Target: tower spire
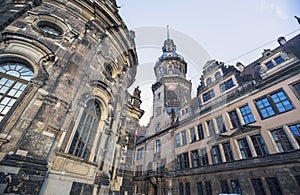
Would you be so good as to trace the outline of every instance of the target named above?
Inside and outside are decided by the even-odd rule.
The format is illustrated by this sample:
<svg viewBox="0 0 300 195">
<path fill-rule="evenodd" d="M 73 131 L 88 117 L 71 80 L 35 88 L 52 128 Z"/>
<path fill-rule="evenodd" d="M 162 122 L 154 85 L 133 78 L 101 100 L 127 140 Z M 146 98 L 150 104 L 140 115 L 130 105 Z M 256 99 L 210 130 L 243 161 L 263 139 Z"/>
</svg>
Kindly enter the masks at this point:
<svg viewBox="0 0 300 195">
<path fill-rule="evenodd" d="M 168 24 L 167 26 L 167 40 L 169 40 L 170 39 L 169 26 Z"/>
</svg>

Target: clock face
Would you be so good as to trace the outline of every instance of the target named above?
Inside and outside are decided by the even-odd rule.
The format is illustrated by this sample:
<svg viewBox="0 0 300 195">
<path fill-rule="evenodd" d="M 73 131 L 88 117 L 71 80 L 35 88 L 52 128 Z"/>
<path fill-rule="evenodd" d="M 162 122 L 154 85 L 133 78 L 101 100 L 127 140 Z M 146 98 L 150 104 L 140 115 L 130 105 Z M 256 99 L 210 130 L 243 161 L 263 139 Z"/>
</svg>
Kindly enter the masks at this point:
<svg viewBox="0 0 300 195">
<path fill-rule="evenodd" d="M 166 84 L 166 88 L 171 91 L 175 90 L 177 86 L 176 84 Z"/>
</svg>

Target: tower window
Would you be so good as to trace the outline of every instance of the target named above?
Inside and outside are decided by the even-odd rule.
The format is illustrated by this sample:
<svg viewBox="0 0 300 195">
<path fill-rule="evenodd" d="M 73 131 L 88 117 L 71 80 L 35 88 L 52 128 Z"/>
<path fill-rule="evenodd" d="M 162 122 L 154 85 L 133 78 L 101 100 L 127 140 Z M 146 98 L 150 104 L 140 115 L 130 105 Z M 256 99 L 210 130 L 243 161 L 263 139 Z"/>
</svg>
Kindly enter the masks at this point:
<svg viewBox="0 0 300 195">
<path fill-rule="evenodd" d="M 0 121 L 4 118 L 26 87 L 28 83 L 28 81 L 32 79 L 34 75 L 33 71 L 29 68 L 25 64 L 17 62 L 5 62 L 7 63 L 2 63 L 0 66 Z"/>
<path fill-rule="evenodd" d="M 70 147 L 69 154 L 71 154 L 84 159 L 89 160 L 90 155 L 92 151 L 93 144 L 98 127 L 101 114 L 99 102 L 95 100 L 91 100 L 87 102 L 87 106 L 85 108 L 81 117 L 77 128 L 72 142 Z"/>
</svg>

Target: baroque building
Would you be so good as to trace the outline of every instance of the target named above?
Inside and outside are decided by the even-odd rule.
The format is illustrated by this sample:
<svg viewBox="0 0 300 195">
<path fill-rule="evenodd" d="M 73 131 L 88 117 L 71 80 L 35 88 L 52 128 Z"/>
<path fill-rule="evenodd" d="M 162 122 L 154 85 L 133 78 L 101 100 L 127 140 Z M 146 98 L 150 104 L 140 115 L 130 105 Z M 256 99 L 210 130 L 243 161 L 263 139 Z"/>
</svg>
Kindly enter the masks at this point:
<svg viewBox="0 0 300 195">
<path fill-rule="evenodd" d="M 153 95 L 153 115 L 147 127 L 141 127 L 137 137 L 135 162 L 134 193 L 139 194 L 170 195 L 188 195 L 243 194 L 265 194 L 269 195 L 294 194 L 300 194 L 300 75 L 300 34 L 287 41 L 283 36 L 278 39 L 279 46 L 272 50 L 264 50 L 261 57 L 246 66 L 241 63 L 234 65 L 226 65 L 215 60 L 208 61 L 204 66 L 196 98 L 190 98 L 191 84 L 186 78 L 187 64 L 181 56 L 176 53 L 176 47 L 173 40 L 168 37 L 163 46 L 163 53 L 154 66 L 154 70 L 157 81 L 152 87 Z"/>
<path fill-rule="evenodd" d="M 135 145 L 135 133 L 138 128 L 138 122 L 143 113 L 140 107 L 141 102 L 139 88 L 135 89 L 134 94 L 129 94 L 127 90 L 135 80 L 138 62 L 134 39 L 134 32 L 128 30 L 124 22 L 119 15 L 115 0 L 0 0 L 0 155 L 0 194 L 132 194 L 132 178 L 133 152 Z"/>
</svg>

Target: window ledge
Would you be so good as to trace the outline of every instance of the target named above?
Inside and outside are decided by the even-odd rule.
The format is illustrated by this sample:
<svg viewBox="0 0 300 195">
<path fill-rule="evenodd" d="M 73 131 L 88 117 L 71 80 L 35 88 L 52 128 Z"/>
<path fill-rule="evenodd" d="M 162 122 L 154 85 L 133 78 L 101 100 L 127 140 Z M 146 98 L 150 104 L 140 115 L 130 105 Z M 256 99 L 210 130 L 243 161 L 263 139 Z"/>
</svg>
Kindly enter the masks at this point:
<svg viewBox="0 0 300 195">
<path fill-rule="evenodd" d="M 95 162 L 92 162 L 76 156 L 62 152 L 56 152 L 56 155 L 62 157 L 66 158 L 79 162 L 86 163 L 92 165 L 97 166 L 99 165 Z"/>
</svg>

